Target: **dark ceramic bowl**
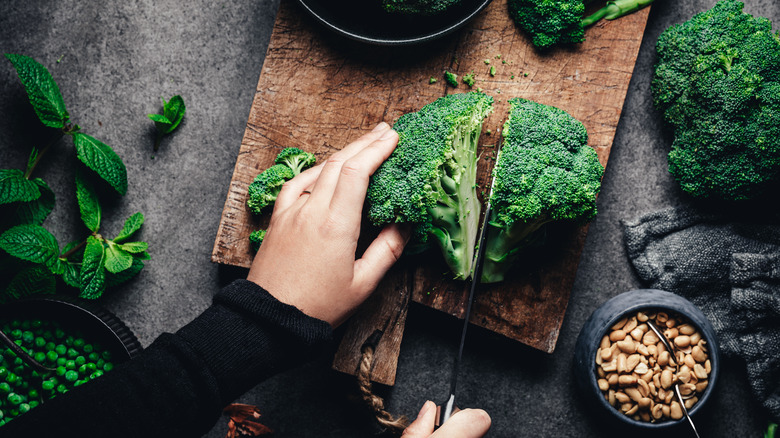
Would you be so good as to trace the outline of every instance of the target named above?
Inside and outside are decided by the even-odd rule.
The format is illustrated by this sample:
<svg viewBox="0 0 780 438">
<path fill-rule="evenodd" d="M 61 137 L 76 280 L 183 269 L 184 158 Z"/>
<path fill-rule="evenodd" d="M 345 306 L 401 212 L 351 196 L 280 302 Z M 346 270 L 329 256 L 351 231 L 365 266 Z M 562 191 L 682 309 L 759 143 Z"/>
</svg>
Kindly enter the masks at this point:
<svg viewBox="0 0 780 438">
<path fill-rule="evenodd" d="M 699 309 L 686 299 L 666 291 L 651 289 L 641 289 L 623 293 L 609 300 L 593 312 L 582 328 L 575 345 L 574 362 L 575 381 L 586 403 L 596 409 L 602 415 L 622 425 L 644 429 L 658 430 L 682 426 L 686 419 L 655 422 L 638 421 L 624 414 L 608 403 L 598 386 L 595 360 L 600 341 L 612 326 L 625 316 L 633 314 L 641 310 L 662 310 L 677 313 L 683 316 L 697 328 L 707 342 L 709 358 L 712 368 L 709 377 L 709 384 L 689 413 L 694 420 L 697 412 L 703 408 L 711 397 L 717 385 L 720 363 L 718 340 L 711 324 Z"/>
<path fill-rule="evenodd" d="M 114 363 L 120 363 L 132 358 L 142 350 L 142 346 L 136 337 L 128 327 L 112 313 L 91 302 L 64 295 L 38 295 L 0 305 L 0 318 L 29 319 L 42 319 L 58 322 L 66 330 L 79 330 L 92 342 L 100 343 L 103 347 L 111 351 Z"/>
<path fill-rule="evenodd" d="M 370 44 L 389 46 L 404 46 L 432 41 L 449 34 L 463 26 L 489 4 L 491 0 L 464 0 L 448 9 L 444 13 L 433 16 L 423 17 L 386 13 L 381 7 L 378 0 L 298 0 L 304 9 L 317 21 L 330 30 L 350 39 Z"/>
</svg>

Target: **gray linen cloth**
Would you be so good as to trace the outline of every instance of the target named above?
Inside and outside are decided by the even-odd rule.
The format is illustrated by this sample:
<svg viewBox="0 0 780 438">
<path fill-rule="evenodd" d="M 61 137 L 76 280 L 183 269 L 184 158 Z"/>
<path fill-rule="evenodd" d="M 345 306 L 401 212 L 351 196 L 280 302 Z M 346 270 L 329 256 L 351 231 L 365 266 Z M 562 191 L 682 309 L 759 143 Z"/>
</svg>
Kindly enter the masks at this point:
<svg viewBox="0 0 780 438">
<path fill-rule="evenodd" d="M 640 278 L 650 287 L 669 291 L 683 296 L 698 306 L 711 322 L 718 335 L 722 352 L 728 356 L 745 359 L 751 387 L 755 395 L 769 411 L 775 421 L 780 421 L 780 223 L 774 215 L 771 221 L 760 223 L 742 219 L 751 215 L 727 216 L 703 212 L 692 207 L 667 208 L 623 223 L 628 256 Z"/>
</svg>

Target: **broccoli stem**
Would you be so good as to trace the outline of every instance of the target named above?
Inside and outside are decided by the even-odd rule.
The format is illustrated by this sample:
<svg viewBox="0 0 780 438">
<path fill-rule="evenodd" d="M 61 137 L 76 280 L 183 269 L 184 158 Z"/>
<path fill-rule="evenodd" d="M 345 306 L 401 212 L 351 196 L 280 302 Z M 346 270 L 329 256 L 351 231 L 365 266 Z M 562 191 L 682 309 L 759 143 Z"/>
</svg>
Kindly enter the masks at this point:
<svg viewBox="0 0 780 438">
<path fill-rule="evenodd" d="M 541 216 L 532 222 L 519 222 L 508 228 L 497 222 L 496 214 L 492 213 L 488 226 L 488 233 L 482 270 L 481 283 L 493 283 L 503 281 L 506 273 L 518 258 L 523 249 L 534 240 L 535 233 L 551 220 Z"/>
<path fill-rule="evenodd" d="M 605 6 L 589 16 L 584 18 L 581 22 L 582 26 L 585 27 L 591 26 L 603 18 L 609 20 L 613 20 L 637 11 L 651 4 L 655 0 L 609 0 Z"/>
<path fill-rule="evenodd" d="M 467 279 L 471 273 L 474 255 L 473 244 L 476 240 L 479 225 L 478 220 L 480 215 L 481 207 L 476 191 L 477 160 L 476 156 L 478 139 L 482 128 L 482 122 L 475 125 L 469 124 L 457 129 L 453 139 L 454 163 L 448 168 L 440 169 L 443 175 L 439 180 L 438 191 L 440 195 L 436 206 L 431 209 L 432 228 L 429 232 L 444 256 L 446 262 L 455 275 L 455 279 Z"/>
</svg>

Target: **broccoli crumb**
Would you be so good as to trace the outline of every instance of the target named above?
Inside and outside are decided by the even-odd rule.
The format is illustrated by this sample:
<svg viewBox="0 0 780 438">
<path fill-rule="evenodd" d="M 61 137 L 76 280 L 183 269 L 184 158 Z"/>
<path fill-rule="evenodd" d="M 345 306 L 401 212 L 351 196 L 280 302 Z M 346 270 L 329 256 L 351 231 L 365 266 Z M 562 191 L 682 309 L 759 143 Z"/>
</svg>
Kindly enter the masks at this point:
<svg viewBox="0 0 780 438">
<path fill-rule="evenodd" d="M 499 54 L 494 58 L 498 59 L 501 59 L 501 54 Z"/>
<path fill-rule="evenodd" d="M 429 82 L 429 84 L 433 84 L 437 82 L 437 79 L 434 77 L 430 77 Z"/>
<path fill-rule="evenodd" d="M 487 66 L 488 65 L 492 62 L 488 59 L 485 59 L 484 62 Z"/>
<path fill-rule="evenodd" d="M 457 74 L 452 73 L 448 71 L 445 71 L 444 76 L 445 80 L 449 85 L 453 87 L 457 87 L 458 85 L 458 78 Z"/>
<path fill-rule="evenodd" d="M 489 73 L 491 76 L 495 76 L 496 72 L 496 70 L 495 66 L 491 66 L 490 71 L 489 69 Z"/>
<path fill-rule="evenodd" d="M 491 135 L 491 133 L 492 133 L 490 129 L 487 129 L 485 133 L 487 134 L 485 135 Z M 491 147 L 491 145 L 486 145 L 486 147 Z"/>
<path fill-rule="evenodd" d="M 502 64 L 506 64 L 508 62 L 506 60 L 502 60 Z"/>
<path fill-rule="evenodd" d="M 472 72 L 463 76 L 462 81 L 467 85 L 470 87 L 473 87 L 476 81 L 475 78 L 473 71 Z"/>
<path fill-rule="evenodd" d="M 481 92 L 483 91 L 481 87 L 477 87 L 476 90 L 477 92 Z"/>
<path fill-rule="evenodd" d="M 528 77 L 529 74 L 528 73 L 524 73 L 524 77 Z"/>
<path fill-rule="evenodd" d="M 515 77 L 515 75 L 511 75 L 510 78 L 510 79 L 514 79 Z"/>
</svg>

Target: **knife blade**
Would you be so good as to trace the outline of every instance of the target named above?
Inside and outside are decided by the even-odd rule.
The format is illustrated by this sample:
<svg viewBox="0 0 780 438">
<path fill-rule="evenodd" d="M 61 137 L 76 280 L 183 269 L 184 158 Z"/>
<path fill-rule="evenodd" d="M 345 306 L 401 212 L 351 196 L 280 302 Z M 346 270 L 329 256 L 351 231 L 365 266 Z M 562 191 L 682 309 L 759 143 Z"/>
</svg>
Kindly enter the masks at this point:
<svg viewBox="0 0 780 438">
<path fill-rule="evenodd" d="M 461 333 L 460 342 L 457 355 L 455 359 L 450 384 L 450 394 L 448 399 L 442 406 L 438 406 L 438 413 L 436 426 L 440 426 L 459 410 L 455 404 L 455 396 L 458 378 L 463 355 L 464 348 L 475 292 L 480 283 L 482 271 L 482 266 L 485 253 L 485 246 L 487 234 L 487 227 L 490 219 L 491 209 L 491 202 L 490 202 L 495 184 L 495 178 L 491 178 L 491 185 L 489 191 L 483 218 L 477 243 L 477 249 L 474 258 L 471 281 Z M 503 135 L 500 135 L 496 145 L 496 164 L 500 157 Z"/>
</svg>

